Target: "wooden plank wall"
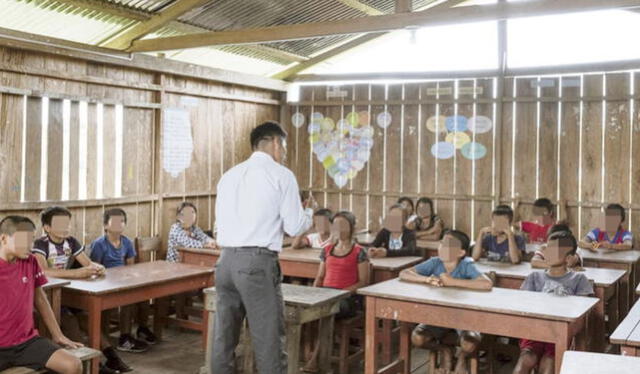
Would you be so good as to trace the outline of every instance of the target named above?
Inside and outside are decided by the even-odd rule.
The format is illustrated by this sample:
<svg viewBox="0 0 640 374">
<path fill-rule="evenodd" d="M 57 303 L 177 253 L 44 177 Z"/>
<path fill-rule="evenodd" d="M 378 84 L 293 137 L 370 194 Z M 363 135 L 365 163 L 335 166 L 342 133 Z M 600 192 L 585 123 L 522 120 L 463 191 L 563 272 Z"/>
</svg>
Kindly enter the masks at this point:
<svg viewBox="0 0 640 374">
<path fill-rule="evenodd" d="M 531 215 L 533 201 L 539 197 L 548 197 L 554 201 L 565 200 L 568 204 L 567 216 L 575 232 L 582 236 L 586 234 L 592 217 L 604 204 L 616 202 L 630 209 L 626 223 L 635 233 L 640 233 L 640 163 L 637 159 L 640 136 L 638 106 L 640 73 L 624 72 L 535 77 L 505 77 L 503 97 L 496 97 L 497 78 L 453 80 L 383 84 L 353 84 L 340 86 L 347 93 L 344 97 L 327 99 L 328 86 L 302 86 L 299 102 L 288 105 L 285 121 L 298 111 L 308 118 L 302 128 L 294 129 L 293 166 L 302 187 L 313 191 L 321 204 L 333 209 L 349 209 L 356 213 L 361 228 L 377 229 L 384 211 L 400 196 L 435 198 L 438 213 L 449 227 L 459 228 L 475 236 L 480 228 L 490 223 L 490 212 L 497 202 L 511 204 L 518 197 L 521 201 L 520 216 L 525 218 Z M 310 112 L 319 112 L 337 121 L 351 111 L 368 111 L 375 132 L 374 145 L 369 162 L 356 178 L 340 190 L 330 178 L 322 178 L 326 173 L 309 148 L 307 126 Z M 445 139 L 445 134 L 429 131 L 425 125 L 430 117 L 469 116 L 479 115 L 491 118 L 494 123 L 493 131 L 481 134 L 466 133 L 487 147 L 486 157 L 475 161 L 463 158 L 459 150 L 451 159 L 437 159 L 429 152 L 432 144 Z M 386 110 L 394 117 L 391 126 L 383 130 L 374 123 L 377 114 Z"/>
<path fill-rule="evenodd" d="M 102 233 L 102 213 L 107 208 L 118 206 L 128 213 L 127 235 L 131 237 L 159 235 L 166 240 L 168 229 L 175 219 L 175 207 L 185 199 L 194 202 L 199 207 L 199 225 L 205 229 L 212 229 L 214 221 L 215 187 L 221 174 L 250 154 L 249 131 L 265 120 L 280 120 L 280 93 L 265 90 L 157 73 L 151 70 L 130 69 L 69 58 L 0 47 L 0 217 L 10 214 L 28 215 L 39 224 L 39 212 L 47 206 L 58 204 L 69 207 L 73 214 L 73 235 L 88 244 Z M 162 132 L 161 107 L 179 107 L 189 110 L 194 148 L 191 165 L 175 178 L 161 169 Z M 98 162 L 102 165 L 102 183 L 98 182 Z M 122 128 L 117 130 L 115 119 L 121 116 Z M 86 190 L 80 191 L 80 179 L 86 180 Z M 68 169 L 68 178 L 62 178 L 65 165 Z M 120 186 L 116 184 L 116 171 L 121 179 Z M 69 196 L 62 196 L 64 184 Z M 121 158 L 117 157 L 117 145 L 121 150 Z M 41 157 L 43 148 L 48 157 Z M 63 137 L 67 126 L 68 138 Z"/>
</svg>

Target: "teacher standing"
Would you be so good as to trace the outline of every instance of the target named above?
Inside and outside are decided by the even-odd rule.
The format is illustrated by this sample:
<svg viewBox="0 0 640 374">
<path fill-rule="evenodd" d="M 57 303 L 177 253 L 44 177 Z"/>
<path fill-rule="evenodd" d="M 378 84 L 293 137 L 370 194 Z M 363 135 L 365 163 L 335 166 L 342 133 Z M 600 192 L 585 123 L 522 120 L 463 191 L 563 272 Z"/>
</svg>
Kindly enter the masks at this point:
<svg viewBox="0 0 640 374">
<path fill-rule="evenodd" d="M 234 354 L 245 316 L 248 320 L 257 367 L 259 374 L 287 374 L 287 356 L 285 338 L 284 306 L 281 289 L 282 276 L 277 256 L 282 249 L 283 233 L 293 236 L 301 235 L 311 227 L 313 214 L 311 207 L 315 202 L 312 197 L 306 201 L 304 209 L 301 203 L 298 185 L 293 173 L 283 165 L 286 158 L 286 133 L 277 123 L 267 122 L 252 130 L 250 137 L 253 154 L 245 161 L 226 172 L 218 183 L 216 206 L 217 240 L 222 252 L 216 266 L 215 279 L 217 296 L 216 305 L 214 346 L 211 363 L 211 374 L 235 374 Z"/>
</svg>

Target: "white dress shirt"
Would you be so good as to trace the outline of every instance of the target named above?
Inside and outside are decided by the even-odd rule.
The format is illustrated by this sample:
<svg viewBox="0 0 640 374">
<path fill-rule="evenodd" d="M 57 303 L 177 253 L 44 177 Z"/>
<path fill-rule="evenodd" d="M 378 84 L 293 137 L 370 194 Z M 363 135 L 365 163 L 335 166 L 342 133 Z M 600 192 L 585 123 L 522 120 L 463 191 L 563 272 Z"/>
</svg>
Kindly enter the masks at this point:
<svg viewBox="0 0 640 374">
<path fill-rule="evenodd" d="M 255 151 L 250 158 L 224 173 L 217 186 L 216 213 L 217 237 L 218 246 L 224 247 L 248 247 L 252 246 L 268 248 L 273 251 L 281 252 L 284 232 L 293 237 L 300 235 L 309 229 L 313 222 L 313 210 L 309 208 L 303 210 L 296 178 L 290 170 L 278 163 L 269 155 L 263 152 Z"/>
</svg>

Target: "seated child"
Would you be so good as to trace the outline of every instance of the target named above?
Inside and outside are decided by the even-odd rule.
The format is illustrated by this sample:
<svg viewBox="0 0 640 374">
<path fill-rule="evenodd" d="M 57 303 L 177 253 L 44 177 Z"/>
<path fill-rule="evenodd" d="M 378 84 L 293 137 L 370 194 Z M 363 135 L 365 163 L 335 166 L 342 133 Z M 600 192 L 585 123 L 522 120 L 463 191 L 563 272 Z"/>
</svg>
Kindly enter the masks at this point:
<svg viewBox="0 0 640 374">
<path fill-rule="evenodd" d="M 135 264 L 136 253 L 132 241 L 123 234 L 127 219 L 126 212 L 119 208 L 113 208 L 105 211 L 103 215 L 103 220 L 105 235 L 95 240 L 91 245 L 91 260 L 101 264 L 108 268 Z M 148 302 L 136 305 L 142 309 L 136 316 L 138 324 L 137 339 L 131 335 L 131 315 L 135 305 L 120 307 L 120 335 L 117 349 L 121 351 L 139 353 L 147 350 L 149 344 L 156 344 L 155 336 L 146 325 L 148 318 Z M 108 321 L 108 313 L 104 313 L 104 318 Z"/>
<path fill-rule="evenodd" d="M 415 232 L 406 227 L 407 217 L 407 212 L 399 203 L 391 206 L 385 219 L 384 227 L 379 231 L 369 249 L 368 255 L 371 258 L 409 256 L 417 256 L 421 255 L 420 251 L 416 246 L 416 241 Z"/>
<path fill-rule="evenodd" d="M 549 265 L 545 259 L 544 252 L 544 245 L 540 250 L 536 251 L 531 261 L 532 268 L 539 268 L 546 269 Z M 573 255 L 569 255 L 567 261 L 568 266 L 571 270 L 576 271 L 584 271 L 583 265 L 583 261 L 580 255 L 577 252 Z M 565 224 L 554 224 L 549 230 L 548 236 L 552 235 L 553 233 L 562 231 L 571 232 L 571 229 Z"/>
<path fill-rule="evenodd" d="M 182 202 L 177 209 L 177 222 L 172 225 L 169 232 L 168 243 L 168 248 L 166 257 L 166 261 L 171 262 L 181 262 L 178 248 L 216 248 L 216 244 L 214 240 L 203 232 L 197 225 L 197 209 L 194 204 L 187 202 Z"/>
<path fill-rule="evenodd" d="M 470 239 L 465 233 L 455 230 L 447 230 L 444 235 L 438 250 L 438 257 L 434 257 L 412 268 L 403 270 L 400 274 L 400 279 L 407 282 L 422 283 L 438 287 L 457 287 L 478 290 L 492 290 L 493 282 L 485 275 L 479 272 L 475 266 L 474 261 L 466 256 L 470 243 Z M 480 333 L 468 331 L 461 332 L 451 329 L 421 324 L 414 329 L 411 339 L 414 346 L 433 350 L 438 349 L 444 353 L 443 366 L 445 370 L 451 370 L 454 347 L 459 341 L 462 349 L 457 361 L 455 372 L 467 372 L 466 364 L 467 358 L 476 353 L 481 337 Z"/>
<path fill-rule="evenodd" d="M 416 219 L 410 221 L 407 228 L 416 230 L 416 235 L 417 239 L 436 241 L 440 241 L 444 228 L 444 220 L 435 213 L 432 200 L 426 197 L 422 197 L 417 201 L 416 208 L 416 212 L 417 214 Z"/>
<path fill-rule="evenodd" d="M 600 221 L 596 228 L 592 229 L 578 245 L 582 248 L 595 252 L 600 248 L 618 251 L 631 250 L 633 246 L 633 237 L 631 232 L 624 229 L 622 225 L 625 220 L 625 209 L 619 204 L 610 204 L 606 207 L 604 215 L 600 215 L 599 220 Z"/>
<path fill-rule="evenodd" d="M 410 220 L 415 215 L 414 206 L 414 204 L 411 198 L 404 196 L 398 199 L 396 203 L 402 205 L 402 207 L 406 210 L 407 216 Z"/>
<path fill-rule="evenodd" d="M 313 248 L 323 248 L 331 243 L 331 222 L 332 212 L 328 209 L 319 209 L 314 214 L 314 226 L 315 232 L 295 237 L 292 244 L 292 249 Z"/>
<path fill-rule="evenodd" d="M 357 311 L 362 309 L 362 301 L 361 296 L 355 294 L 358 289 L 367 285 L 369 276 L 369 262 L 366 250 L 354 241 L 356 218 L 351 212 L 341 211 L 334 215 L 331 225 L 331 234 L 332 242 L 324 247 L 320 255 L 321 262 L 313 287 L 325 287 L 345 290 L 351 292 L 350 298 L 340 301 L 339 310 L 335 318 L 339 320 L 355 316 Z M 316 342 L 312 358 L 303 370 L 311 372 L 317 371 L 317 358 L 320 342 Z"/>
<path fill-rule="evenodd" d="M 590 282 L 583 273 L 574 272 L 568 269 L 568 262 L 570 257 L 576 253 L 577 245 L 575 237 L 569 231 L 561 231 L 550 234 L 548 244 L 544 249 L 545 259 L 549 266 L 547 270 L 533 272 L 526 278 L 521 287 L 521 290 L 550 293 L 561 296 L 571 295 L 586 296 L 594 295 L 594 291 Z M 514 370 L 513 374 L 529 374 L 537 365 L 539 374 L 550 374 L 555 372 L 555 344 L 539 342 L 523 339 L 520 343 L 521 354 Z"/>
<path fill-rule="evenodd" d="M 534 221 L 522 221 L 516 224 L 519 229 L 526 234 L 527 240 L 530 243 L 544 243 L 546 242 L 549 229 L 555 224 L 554 211 L 554 205 L 548 198 L 540 198 L 535 200 L 533 206 L 533 213 Z"/>
<path fill-rule="evenodd" d="M 71 212 L 63 207 L 55 206 L 45 209 L 41 214 L 41 221 L 45 235 L 34 242 L 32 251 L 46 276 L 67 279 L 82 279 L 101 276 L 105 270 L 104 266 L 91 261 L 85 252 L 83 247 L 75 238 L 70 235 Z M 67 308 L 61 308 L 61 326 L 66 335 L 77 341 L 85 340 L 87 321 L 86 314 L 78 310 Z M 133 370 L 123 362 L 111 345 L 106 334 L 101 335 L 101 348 L 104 355 L 107 360 L 105 366 L 101 367 L 100 371 L 105 374 L 116 371 L 127 372 Z M 71 269 L 75 260 L 83 267 L 75 269 Z"/>
<path fill-rule="evenodd" d="M 19 216 L 9 216 L 0 221 L 0 285 L 0 297 L 3 301 L 0 305 L 0 371 L 19 366 L 27 367 L 36 370 L 46 369 L 63 374 L 82 374 L 82 362 L 64 348 L 74 349 L 82 346 L 82 344 L 71 341 L 62 333 L 46 296 L 41 287 L 47 283 L 47 279 L 34 256 L 30 253 L 36 225 L 28 218 Z M 40 336 L 35 326 L 33 315 L 34 306 L 38 311 L 52 337 L 52 341 Z"/>
<path fill-rule="evenodd" d="M 511 224 L 513 219 L 513 211 L 508 205 L 498 205 L 492 213 L 492 226 L 483 228 L 480 231 L 472 255 L 474 260 L 477 261 L 484 255 L 488 260 L 493 261 L 510 262 L 514 264 L 520 263 L 525 253 L 525 240 L 523 236 L 514 233 L 511 228 Z"/>
</svg>

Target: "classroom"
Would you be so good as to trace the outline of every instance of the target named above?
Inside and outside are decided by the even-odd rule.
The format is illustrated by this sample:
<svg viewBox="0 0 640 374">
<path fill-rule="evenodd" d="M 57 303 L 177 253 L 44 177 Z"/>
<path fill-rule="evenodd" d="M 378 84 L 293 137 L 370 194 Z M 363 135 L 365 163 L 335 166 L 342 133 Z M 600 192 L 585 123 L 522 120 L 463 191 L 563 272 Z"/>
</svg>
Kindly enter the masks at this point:
<svg viewBox="0 0 640 374">
<path fill-rule="evenodd" d="M 640 46 L 640 0 L 0 0 L 0 374 L 625 374 L 640 374 Z"/>
</svg>

